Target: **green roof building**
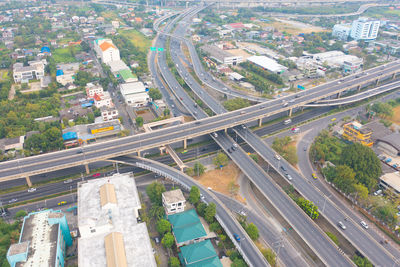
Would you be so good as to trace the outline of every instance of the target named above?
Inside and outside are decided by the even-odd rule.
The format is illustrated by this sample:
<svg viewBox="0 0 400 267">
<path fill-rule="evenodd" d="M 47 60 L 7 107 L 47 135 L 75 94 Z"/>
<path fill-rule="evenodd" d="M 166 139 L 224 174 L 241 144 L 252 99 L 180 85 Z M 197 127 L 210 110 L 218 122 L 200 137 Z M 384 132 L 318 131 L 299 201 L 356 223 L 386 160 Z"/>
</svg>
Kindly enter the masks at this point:
<svg viewBox="0 0 400 267">
<path fill-rule="evenodd" d="M 168 216 L 168 219 L 172 226 L 172 231 L 174 235 L 177 242 L 178 247 L 189 243 L 193 240 L 198 240 L 203 237 L 207 235 L 205 230 L 195 210 L 191 209 L 186 211 L 174 214 Z"/>
<path fill-rule="evenodd" d="M 124 69 L 117 72 L 119 73 L 119 77 L 121 77 L 125 83 L 132 82 L 137 82 L 138 80 L 137 76 L 136 76 L 128 69 Z"/>
<path fill-rule="evenodd" d="M 214 248 L 210 240 L 206 240 L 204 241 L 184 246 L 180 248 L 181 252 L 178 255 L 181 262 L 182 266 L 199 267 L 223 267 Z"/>
</svg>

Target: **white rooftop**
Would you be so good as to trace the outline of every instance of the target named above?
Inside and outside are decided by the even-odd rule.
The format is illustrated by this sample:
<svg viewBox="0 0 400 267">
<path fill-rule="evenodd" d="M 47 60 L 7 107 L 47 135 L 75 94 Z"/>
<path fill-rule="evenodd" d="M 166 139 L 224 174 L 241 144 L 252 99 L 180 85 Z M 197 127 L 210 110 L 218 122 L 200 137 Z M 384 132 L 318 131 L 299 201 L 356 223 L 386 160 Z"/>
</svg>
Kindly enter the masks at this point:
<svg viewBox="0 0 400 267">
<path fill-rule="evenodd" d="M 81 237 L 78 242 L 78 252 L 79 266 L 92 267 L 107 267 L 107 259 L 105 241 L 105 237 L 111 233 L 116 232 L 122 234 L 123 242 L 123 249 L 125 250 L 127 266 L 137 266 L 156 267 L 156 263 L 152 251 L 150 240 L 145 223 L 137 223 L 138 211 L 141 207 L 136 185 L 132 174 L 116 174 L 112 176 L 79 183 L 78 188 L 78 224 Z M 116 201 L 105 201 L 105 205 L 101 206 L 101 199 L 107 194 L 107 199 L 111 199 L 112 191 L 115 191 Z M 114 185 L 101 193 L 100 188 L 106 184 Z"/>
<path fill-rule="evenodd" d="M 249 57 L 247 60 L 259 66 L 272 72 L 279 72 L 287 70 L 287 67 L 284 66 L 278 63 L 273 59 L 269 58 L 265 56 L 251 56 L 253 57 Z"/>
<path fill-rule="evenodd" d="M 394 172 L 392 173 L 387 173 L 382 176 L 381 177 L 380 179 L 382 180 L 396 191 L 399 192 L 400 192 L 400 176 L 399 172 Z"/>
<path fill-rule="evenodd" d="M 116 61 L 111 61 L 107 63 L 110 67 L 112 73 L 115 73 L 125 69 L 128 69 L 129 71 L 129 67 L 121 60 L 114 60 Z"/>
<path fill-rule="evenodd" d="M 146 89 L 143 83 L 141 82 L 131 82 L 133 83 L 128 83 L 120 84 L 120 88 L 121 94 L 125 96 L 133 94 L 144 93 L 146 92 Z"/>
</svg>

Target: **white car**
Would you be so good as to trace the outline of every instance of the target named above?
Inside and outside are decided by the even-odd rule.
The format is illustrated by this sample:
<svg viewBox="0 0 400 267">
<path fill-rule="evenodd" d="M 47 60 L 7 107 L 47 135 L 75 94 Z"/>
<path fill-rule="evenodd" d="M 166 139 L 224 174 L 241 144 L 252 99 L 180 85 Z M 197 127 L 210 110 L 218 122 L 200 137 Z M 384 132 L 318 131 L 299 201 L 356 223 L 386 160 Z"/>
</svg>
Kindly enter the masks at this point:
<svg viewBox="0 0 400 267">
<path fill-rule="evenodd" d="M 368 226 L 366 222 L 365 221 L 361 221 L 360 224 L 366 229 L 368 229 Z"/>
<path fill-rule="evenodd" d="M 346 227 L 340 220 L 338 223 L 338 226 L 344 230 L 346 229 Z"/>
<path fill-rule="evenodd" d="M 281 158 L 277 153 L 275 156 L 275 159 L 280 160 L 281 160 Z"/>
<path fill-rule="evenodd" d="M 291 175 L 290 174 L 286 174 L 287 179 L 291 181 L 292 179 Z"/>
<path fill-rule="evenodd" d="M 30 188 L 29 187 L 28 192 L 35 192 L 36 190 L 36 188 Z"/>
</svg>

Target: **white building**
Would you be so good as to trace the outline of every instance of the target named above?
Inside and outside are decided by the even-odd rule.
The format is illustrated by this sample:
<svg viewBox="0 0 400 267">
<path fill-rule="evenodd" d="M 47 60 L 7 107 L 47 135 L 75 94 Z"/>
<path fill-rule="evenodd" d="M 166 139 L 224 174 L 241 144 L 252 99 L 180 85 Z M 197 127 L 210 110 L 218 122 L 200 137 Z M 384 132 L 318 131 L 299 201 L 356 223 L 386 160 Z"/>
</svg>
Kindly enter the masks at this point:
<svg viewBox="0 0 400 267">
<path fill-rule="evenodd" d="M 104 107 L 113 108 L 114 106 L 112 99 L 109 92 L 107 91 L 105 91 L 101 94 L 94 94 L 93 98 L 94 100 L 95 106 L 98 108 Z"/>
<path fill-rule="evenodd" d="M 201 47 L 202 50 L 208 54 L 209 54 L 210 58 L 211 58 L 222 64 L 231 65 L 236 65 L 242 62 L 243 62 L 243 57 L 239 55 L 234 55 L 225 50 L 222 49 L 214 45 L 205 45 Z"/>
<path fill-rule="evenodd" d="M 117 119 L 119 114 L 117 109 L 115 108 L 102 107 L 100 110 L 101 110 L 101 116 L 103 120 L 103 121 L 107 121 L 115 119 Z"/>
<path fill-rule="evenodd" d="M 126 103 L 131 106 L 136 107 L 144 106 L 148 104 L 151 100 L 151 99 L 146 91 L 146 89 L 143 83 L 141 82 L 135 82 L 131 83 L 128 83 L 120 84 L 120 91 L 124 98 Z"/>
<path fill-rule="evenodd" d="M 278 63 L 273 59 L 269 58 L 265 56 L 251 56 L 253 57 L 249 57 L 247 60 L 256 65 L 260 67 L 276 74 L 281 74 L 285 71 L 289 69 L 288 68 Z"/>
<path fill-rule="evenodd" d="M 113 43 L 111 39 L 98 39 L 94 41 L 94 50 L 96 51 L 97 55 L 101 59 L 103 63 L 108 63 L 112 61 L 115 61 L 120 60 L 120 54 L 118 49 Z"/>
<path fill-rule="evenodd" d="M 74 78 L 75 74 L 79 69 L 79 63 L 66 63 L 64 64 L 58 64 L 57 67 L 56 77 L 56 81 L 64 86 L 68 84 L 72 84 L 74 82 Z"/>
<path fill-rule="evenodd" d="M 30 61 L 32 62 L 28 62 L 30 66 L 25 66 L 24 67 L 22 63 L 15 63 L 13 67 L 13 77 L 15 82 L 18 83 L 28 83 L 30 79 L 31 80 L 36 79 L 38 80 L 44 77 L 44 71 L 45 65 L 43 61 Z"/>
<path fill-rule="evenodd" d="M 380 179 L 380 185 L 386 189 L 392 188 L 396 194 L 400 194 L 400 176 L 399 172 L 393 172 L 391 173 L 387 173 L 381 176 Z"/>
<path fill-rule="evenodd" d="M 103 178 L 85 181 L 78 184 L 78 224 L 80 235 L 78 242 L 78 265 L 88 267 L 125 266 L 136 267 L 156 267 L 156 264 L 151 245 L 150 240 L 145 223 L 138 223 L 138 211 L 141 207 L 141 205 L 134 178 L 131 174 L 116 174 L 110 177 Z"/>
<path fill-rule="evenodd" d="M 332 36 L 340 40 L 347 41 L 347 40 L 350 35 L 351 29 L 351 25 L 349 24 L 335 24 L 332 31 Z"/>
<path fill-rule="evenodd" d="M 107 63 L 107 64 L 110 68 L 110 69 L 114 76 L 116 76 L 120 71 L 125 70 L 130 70 L 128 66 L 121 60 L 115 60 Z"/>
<path fill-rule="evenodd" d="M 96 85 L 92 83 L 88 83 L 86 86 L 86 92 L 88 97 L 93 98 L 95 94 L 100 95 L 102 95 L 104 92 L 103 87 L 100 85 L 96 84 Z"/>
<path fill-rule="evenodd" d="M 162 193 L 162 202 L 167 215 L 173 214 L 175 213 L 182 212 L 185 210 L 185 206 L 186 200 L 181 190 L 179 189 L 175 189 L 177 190 L 173 190 Z"/>
<path fill-rule="evenodd" d="M 376 38 L 378 34 L 380 23 L 381 22 L 377 20 L 373 20 L 363 17 L 361 17 L 357 20 L 353 21 L 351 30 L 350 35 L 353 39 L 358 40 L 371 40 L 376 39 Z"/>
</svg>

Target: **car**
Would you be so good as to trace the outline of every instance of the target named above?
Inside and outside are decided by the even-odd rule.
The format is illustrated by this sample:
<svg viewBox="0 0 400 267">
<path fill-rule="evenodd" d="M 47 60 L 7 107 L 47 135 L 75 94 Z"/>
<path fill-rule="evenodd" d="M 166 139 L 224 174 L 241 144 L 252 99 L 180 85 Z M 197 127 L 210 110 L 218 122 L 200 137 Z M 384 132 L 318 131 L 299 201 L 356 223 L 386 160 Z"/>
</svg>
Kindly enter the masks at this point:
<svg viewBox="0 0 400 267">
<path fill-rule="evenodd" d="M 297 127 L 295 127 L 290 130 L 294 133 L 297 133 L 301 130 Z"/>
<path fill-rule="evenodd" d="M 194 106 L 196 109 L 198 107 L 197 103 L 195 103 Z"/>
<path fill-rule="evenodd" d="M 346 227 L 340 220 L 338 223 L 338 226 L 344 230 L 346 229 Z"/>
<path fill-rule="evenodd" d="M 280 167 L 283 172 L 286 172 L 287 171 L 285 167 L 283 166 Z"/>
<path fill-rule="evenodd" d="M 303 149 L 303 151 L 307 151 L 307 146 L 304 146 Z"/>
<path fill-rule="evenodd" d="M 231 147 L 232 151 L 236 151 L 236 148 L 233 146 Z"/>
<path fill-rule="evenodd" d="M 317 177 L 315 173 L 312 173 L 312 177 L 315 179 L 317 179 Z"/>
<path fill-rule="evenodd" d="M 227 149 L 228 153 L 232 153 L 231 149 L 229 148 Z"/>
<path fill-rule="evenodd" d="M 233 235 L 236 241 L 240 242 L 240 238 L 238 234 L 234 233 Z"/>
<path fill-rule="evenodd" d="M 213 135 L 216 139 L 218 136 L 219 135 L 215 132 L 214 131 Z"/>
<path fill-rule="evenodd" d="M 233 147 L 237 148 L 238 147 L 237 143 L 233 143 Z"/>
<path fill-rule="evenodd" d="M 290 174 L 286 174 L 286 176 L 288 180 L 292 180 L 292 178 Z"/>
<path fill-rule="evenodd" d="M 365 229 L 369 229 L 368 228 L 367 222 L 366 224 L 365 221 L 360 221 L 360 223 Z"/>
<path fill-rule="evenodd" d="M 245 129 L 246 129 L 246 127 L 243 123 L 242 128 Z"/>
<path fill-rule="evenodd" d="M 159 245 L 160 241 L 159 237 L 155 237 L 154 240 L 157 245 L 158 243 Z"/>
<path fill-rule="evenodd" d="M 84 152 L 81 150 L 79 150 L 75 153 L 78 154 L 82 154 Z"/>
<path fill-rule="evenodd" d="M 16 198 L 12 198 L 14 199 L 9 200 L 9 203 L 13 203 L 18 201 L 18 199 Z"/>
<path fill-rule="evenodd" d="M 238 213 L 241 214 L 239 215 L 246 216 L 246 214 L 244 210 L 242 210 Z"/>
<path fill-rule="evenodd" d="M 212 190 L 212 188 L 211 187 L 207 187 L 208 190 Z"/>
<path fill-rule="evenodd" d="M 71 179 L 67 179 L 69 180 L 65 180 L 64 183 L 67 184 L 65 183 L 70 183 L 74 180 Z"/>
<path fill-rule="evenodd" d="M 332 122 L 336 121 L 336 118 L 332 118 L 331 120 Z"/>
<path fill-rule="evenodd" d="M 205 200 L 205 196 L 202 194 L 200 194 L 200 198 L 201 200 Z"/>
<path fill-rule="evenodd" d="M 285 102 L 285 104 L 284 102 L 282 106 L 284 107 L 288 106 L 288 102 Z"/>
<path fill-rule="evenodd" d="M 202 123 L 200 121 L 196 121 L 195 124 L 198 125 Z"/>
<path fill-rule="evenodd" d="M 58 203 L 58 206 L 61 206 L 67 204 L 67 201 L 62 201 Z"/>
<path fill-rule="evenodd" d="M 292 99 L 288 102 L 291 103 L 295 102 L 295 99 Z"/>
<path fill-rule="evenodd" d="M 31 192 L 35 192 L 36 190 L 36 188 L 30 188 L 26 191 Z"/>
<path fill-rule="evenodd" d="M 97 177 L 101 176 L 101 173 L 96 173 L 91 176 L 93 177 Z"/>
</svg>

